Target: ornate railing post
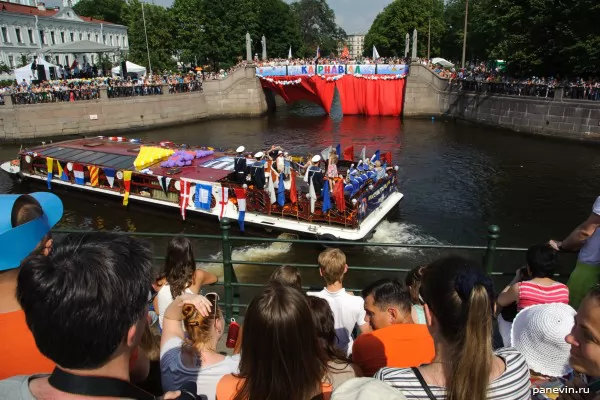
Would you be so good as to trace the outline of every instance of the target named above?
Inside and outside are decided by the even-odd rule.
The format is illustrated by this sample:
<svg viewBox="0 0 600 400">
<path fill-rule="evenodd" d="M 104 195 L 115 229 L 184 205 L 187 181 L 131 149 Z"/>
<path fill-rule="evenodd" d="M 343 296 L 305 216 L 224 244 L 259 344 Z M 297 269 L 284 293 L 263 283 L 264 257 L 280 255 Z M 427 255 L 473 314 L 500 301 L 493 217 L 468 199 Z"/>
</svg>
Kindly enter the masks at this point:
<svg viewBox="0 0 600 400">
<path fill-rule="evenodd" d="M 497 225 L 490 225 L 488 228 L 488 240 L 487 249 L 484 258 L 484 263 L 485 269 L 487 274 L 491 275 L 493 271 L 494 263 L 494 257 L 496 249 L 496 243 L 499 237 L 500 229 Z"/>
<path fill-rule="evenodd" d="M 225 304 L 225 321 L 229 322 L 232 318 L 233 292 L 232 282 L 233 272 L 233 266 L 231 260 L 232 247 L 229 238 L 230 230 L 231 226 L 230 221 L 226 218 L 222 218 L 220 225 L 221 229 L 222 245 L 223 252 L 222 256 L 224 272 L 224 282 Z"/>
</svg>

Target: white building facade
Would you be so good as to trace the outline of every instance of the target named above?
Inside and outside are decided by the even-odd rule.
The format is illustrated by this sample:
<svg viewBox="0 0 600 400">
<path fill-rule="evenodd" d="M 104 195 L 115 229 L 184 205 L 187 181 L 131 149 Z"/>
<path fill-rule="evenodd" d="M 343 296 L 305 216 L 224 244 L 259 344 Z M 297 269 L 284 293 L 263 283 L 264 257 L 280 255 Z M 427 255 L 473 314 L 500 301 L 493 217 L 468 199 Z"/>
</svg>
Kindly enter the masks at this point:
<svg viewBox="0 0 600 400">
<path fill-rule="evenodd" d="M 347 43 L 349 54 L 351 58 L 357 58 L 363 55 L 365 34 L 350 34 L 347 38 Z"/>
<path fill-rule="evenodd" d="M 108 54 L 110 61 L 115 62 L 120 61 L 120 56 L 129 50 L 127 27 L 86 17 L 80 17 L 70 8 L 74 1 L 64 0 L 62 8 L 46 8 L 44 4 L 39 1 L 36 6 L 30 4 L 34 0 L 12 0 L 12 2 L 0 1 L 0 61 L 12 69 L 22 65 L 23 56 L 30 62 L 36 56 L 45 58 L 48 62 L 58 65 L 72 65 L 76 56 L 72 54 L 53 54 L 47 52 L 50 47 L 62 44 L 86 40 L 120 48 L 116 52 Z M 81 63 L 98 64 L 98 54 L 79 54 L 76 59 Z"/>
</svg>

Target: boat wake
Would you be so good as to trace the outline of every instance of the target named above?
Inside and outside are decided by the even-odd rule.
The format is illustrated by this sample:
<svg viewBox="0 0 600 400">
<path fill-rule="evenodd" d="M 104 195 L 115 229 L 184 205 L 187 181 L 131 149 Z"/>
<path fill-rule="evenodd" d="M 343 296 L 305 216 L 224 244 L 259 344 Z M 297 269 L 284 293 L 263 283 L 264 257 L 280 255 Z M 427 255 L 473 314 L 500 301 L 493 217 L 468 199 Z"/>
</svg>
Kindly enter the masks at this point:
<svg viewBox="0 0 600 400">
<path fill-rule="evenodd" d="M 239 280 L 245 280 L 244 278 L 250 276 L 255 279 L 258 266 L 251 264 L 253 262 L 273 262 L 290 251 L 292 243 L 273 242 L 260 245 L 250 245 L 234 249 L 232 253 L 232 260 L 236 261 L 251 262 L 248 264 L 234 264 L 236 275 Z M 198 267 L 216 274 L 221 282 L 223 278 L 223 266 L 219 263 L 200 263 Z M 286 233 L 282 233 L 276 238 L 281 239 L 296 239 L 297 235 Z M 216 254 L 209 257 L 218 260 L 222 258 L 222 250 Z M 272 269 L 266 268 L 265 271 L 270 276 Z"/>
<path fill-rule="evenodd" d="M 369 243 L 387 243 L 410 244 L 428 244 L 441 245 L 443 243 L 431 236 L 420 231 L 418 227 L 412 224 L 386 221 L 382 221 L 377 227 L 373 237 L 366 241 Z M 387 247 L 367 246 L 365 250 L 378 254 L 389 256 L 396 256 L 414 254 L 421 254 L 428 249 L 424 249 L 405 247 Z"/>
</svg>

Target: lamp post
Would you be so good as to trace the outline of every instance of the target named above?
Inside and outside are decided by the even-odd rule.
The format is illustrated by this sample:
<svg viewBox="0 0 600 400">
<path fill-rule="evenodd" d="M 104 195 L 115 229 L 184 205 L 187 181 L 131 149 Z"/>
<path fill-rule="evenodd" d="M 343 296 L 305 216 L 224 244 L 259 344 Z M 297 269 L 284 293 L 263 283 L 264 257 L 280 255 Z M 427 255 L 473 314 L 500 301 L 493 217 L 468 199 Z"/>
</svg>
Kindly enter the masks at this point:
<svg viewBox="0 0 600 400">
<path fill-rule="evenodd" d="M 141 4 L 142 8 L 142 12 L 144 29 L 145 38 L 147 50 L 148 61 L 150 73 L 150 76 L 152 76 L 152 68 L 150 58 L 149 46 L 147 32 L 146 28 L 146 24 L 144 8 L 144 3 L 143 0 Z"/>
<path fill-rule="evenodd" d="M 463 45 L 462 60 L 462 66 L 463 70 L 465 68 L 466 50 L 467 37 L 468 17 L 468 10 L 469 0 L 466 0 L 465 14 L 464 31 Z"/>
</svg>

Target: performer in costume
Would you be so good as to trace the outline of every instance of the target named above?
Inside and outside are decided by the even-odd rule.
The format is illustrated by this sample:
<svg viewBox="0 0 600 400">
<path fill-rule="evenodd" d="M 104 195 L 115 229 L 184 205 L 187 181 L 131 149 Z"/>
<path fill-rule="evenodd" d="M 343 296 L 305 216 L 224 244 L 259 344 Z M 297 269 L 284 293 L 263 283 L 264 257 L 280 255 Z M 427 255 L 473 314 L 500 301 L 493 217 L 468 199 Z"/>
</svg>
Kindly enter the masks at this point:
<svg viewBox="0 0 600 400">
<path fill-rule="evenodd" d="M 279 174 L 283 173 L 285 168 L 285 161 L 283 152 L 280 150 L 279 149 L 278 154 L 276 160 L 276 169 L 278 173 Z"/>
<path fill-rule="evenodd" d="M 310 186 L 311 179 L 314 186 L 315 192 L 318 196 L 320 195 L 324 184 L 324 177 L 323 173 L 321 169 L 318 165 L 322 157 L 316 154 L 312 159 L 312 166 L 309 167 L 307 173 L 307 180 Z"/>
<path fill-rule="evenodd" d="M 239 146 L 236 151 L 237 154 L 234 160 L 234 170 L 236 174 L 236 179 L 238 183 L 243 184 L 245 183 L 246 177 L 248 171 L 246 159 L 243 154 L 245 150 L 245 146 Z"/>
<path fill-rule="evenodd" d="M 263 152 L 259 152 L 254 155 L 256 160 L 254 164 L 250 167 L 251 173 L 252 181 L 256 189 L 260 189 L 260 190 L 264 189 L 265 185 L 265 173 L 264 169 L 265 161 L 263 160 L 264 154 Z"/>
</svg>

